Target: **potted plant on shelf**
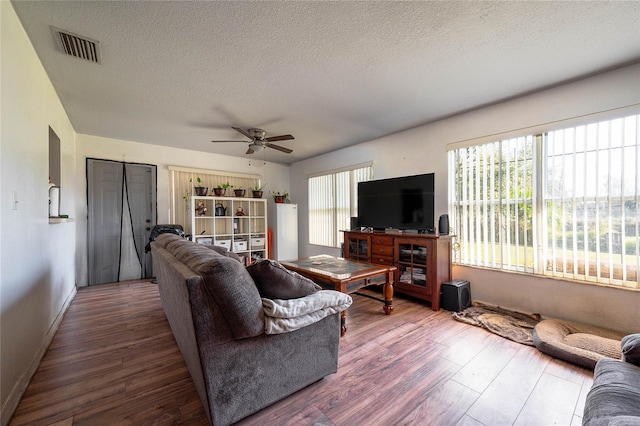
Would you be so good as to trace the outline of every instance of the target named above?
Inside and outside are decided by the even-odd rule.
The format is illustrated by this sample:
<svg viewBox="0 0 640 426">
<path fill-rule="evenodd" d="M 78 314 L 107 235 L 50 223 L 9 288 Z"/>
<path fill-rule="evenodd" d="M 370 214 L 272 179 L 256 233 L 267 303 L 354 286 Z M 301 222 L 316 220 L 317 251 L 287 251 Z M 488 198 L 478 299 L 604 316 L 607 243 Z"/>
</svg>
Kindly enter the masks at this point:
<svg viewBox="0 0 640 426">
<path fill-rule="evenodd" d="M 275 203 L 285 203 L 288 199 L 289 194 L 285 191 L 283 192 L 276 191 L 271 193 Z"/>
<path fill-rule="evenodd" d="M 197 196 L 206 196 L 208 191 L 208 187 L 204 187 L 202 181 L 200 177 L 196 177 L 196 181 L 194 184 L 194 189 Z M 191 178 L 189 182 L 192 182 Z"/>
<path fill-rule="evenodd" d="M 238 188 L 234 189 L 234 195 L 237 197 L 244 197 L 246 192 L 246 190 L 241 188 Z"/>
<path fill-rule="evenodd" d="M 263 189 L 266 184 L 265 185 L 261 185 L 259 181 L 256 181 L 254 185 L 251 187 L 253 198 L 262 198 L 263 194 Z"/>
<path fill-rule="evenodd" d="M 223 184 L 219 184 L 216 188 L 213 189 L 215 196 L 224 196 L 226 192 L 226 190 L 233 187 L 228 181 L 227 182 Z"/>
</svg>

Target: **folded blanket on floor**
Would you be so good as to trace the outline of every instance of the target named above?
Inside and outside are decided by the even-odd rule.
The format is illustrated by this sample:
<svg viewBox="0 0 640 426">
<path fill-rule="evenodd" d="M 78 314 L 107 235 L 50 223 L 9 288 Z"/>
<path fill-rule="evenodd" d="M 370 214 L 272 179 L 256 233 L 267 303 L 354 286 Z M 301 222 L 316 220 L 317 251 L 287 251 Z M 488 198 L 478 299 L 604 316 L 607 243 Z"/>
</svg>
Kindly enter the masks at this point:
<svg viewBox="0 0 640 426">
<path fill-rule="evenodd" d="M 265 333 L 270 334 L 276 334 L 290 332 L 314 323 L 329 315 L 341 312 L 349 307 L 352 303 L 352 299 L 349 295 L 333 290 L 321 290 L 307 296 L 300 298 L 287 300 L 262 298 L 262 302 L 265 315 Z"/>
<path fill-rule="evenodd" d="M 473 302 L 473 306 L 467 308 L 460 312 L 455 312 L 452 314 L 453 318 L 459 321 L 487 329 L 489 331 L 500 336 L 525 345 L 534 346 L 532 334 L 535 326 L 541 319 L 540 314 L 528 314 L 505 309 L 498 306 L 487 305 L 480 302 Z"/>
</svg>

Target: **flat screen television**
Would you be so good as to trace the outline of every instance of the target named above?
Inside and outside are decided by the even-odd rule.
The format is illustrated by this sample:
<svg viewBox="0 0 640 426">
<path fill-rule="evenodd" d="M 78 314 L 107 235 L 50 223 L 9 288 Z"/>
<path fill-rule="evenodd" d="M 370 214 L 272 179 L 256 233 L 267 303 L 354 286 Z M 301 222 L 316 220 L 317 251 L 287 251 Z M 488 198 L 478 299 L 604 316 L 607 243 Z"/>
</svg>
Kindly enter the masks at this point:
<svg viewBox="0 0 640 426">
<path fill-rule="evenodd" d="M 426 174 L 386 179 L 363 182 L 358 183 L 358 226 L 380 230 L 387 228 L 394 228 L 404 230 L 415 230 L 421 232 L 434 233 L 434 201 L 435 179 L 434 173 Z"/>
</svg>

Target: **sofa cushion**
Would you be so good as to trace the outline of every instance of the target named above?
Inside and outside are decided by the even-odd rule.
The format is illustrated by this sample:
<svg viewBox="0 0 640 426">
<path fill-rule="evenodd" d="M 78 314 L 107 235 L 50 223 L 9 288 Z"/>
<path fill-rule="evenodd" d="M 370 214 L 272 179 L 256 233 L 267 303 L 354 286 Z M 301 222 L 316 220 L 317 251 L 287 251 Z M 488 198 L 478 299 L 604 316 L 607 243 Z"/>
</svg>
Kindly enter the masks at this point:
<svg viewBox="0 0 640 426">
<path fill-rule="evenodd" d="M 169 251 L 179 260 L 183 263 L 188 265 L 191 269 L 195 271 L 194 266 L 199 263 L 206 263 L 209 259 L 217 257 L 223 257 L 223 256 L 201 245 L 185 240 L 180 241 L 174 241 L 168 244 L 166 248 Z"/>
<path fill-rule="evenodd" d="M 224 256 L 229 257 L 240 262 L 242 262 L 241 258 L 235 253 L 229 250 L 225 247 L 207 244 L 204 245 L 204 246 Z"/>
<path fill-rule="evenodd" d="M 264 332 L 264 314 L 260 296 L 255 284 L 243 264 L 231 258 L 220 255 L 198 269 L 198 273 L 204 278 L 206 289 L 214 303 L 216 303 L 222 312 L 233 334 L 236 339 L 258 336 Z"/>
<path fill-rule="evenodd" d="M 277 261 L 268 259 L 264 259 L 247 267 L 249 273 L 253 279 L 261 296 L 270 299 L 281 299 L 285 300 L 303 297 L 322 289 L 322 288 L 309 279 L 295 272 L 288 270 Z"/>
<path fill-rule="evenodd" d="M 163 248 L 166 248 L 167 245 L 173 241 L 184 240 L 184 238 L 177 235 L 178 234 L 170 233 L 163 233 L 158 235 L 154 241 L 158 244 Z"/>
<path fill-rule="evenodd" d="M 631 334 L 624 337 L 621 341 L 622 359 L 627 362 L 631 363 L 635 365 L 640 366 L 640 333 L 635 334 Z"/>
<path fill-rule="evenodd" d="M 640 386 L 640 367 L 629 363 L 607 358 L 600 359 L 595 367 L 593 385 L 586 398 L 583 420 L 583 425 L 590 426 L 610 425 L 614 424 L 635 425 L 640 424 Z"/>
<path fill-rule="evenodd" d="M 176 258 L 194 272 L 203 278 L 205 289 L 210 298 L 211 302 L 216 304 L 224 316 L 234 337 L 238 339 L 256 336 L 264 333 L 264 315 L 260 295 L 255 284 L 243 264 L 229 257 L 224 256 L 204 246 L 186 240 L 169 242 L 166 247 Z M 196 305 L 193 309 L 199 309 Z"/>
<path fill-rule="evenodd" d="M 176 249 L 180 247 L 190 247 L 194 248 L 199 246 L 188 239 L 181 238 L 181 239 L 170 238 L 170 239 L 163 238 L 159 243 L 164 244 L 164 248 L 171 252 L 173 254 Z"/>
</svg>

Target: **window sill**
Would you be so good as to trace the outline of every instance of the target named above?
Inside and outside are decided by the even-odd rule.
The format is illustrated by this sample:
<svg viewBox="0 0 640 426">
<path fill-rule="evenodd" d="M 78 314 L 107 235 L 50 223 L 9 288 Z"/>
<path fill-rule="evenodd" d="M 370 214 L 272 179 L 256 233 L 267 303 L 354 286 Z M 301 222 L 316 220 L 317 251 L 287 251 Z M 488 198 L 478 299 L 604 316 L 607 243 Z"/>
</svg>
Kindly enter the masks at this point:
<svg viewBox="0 0 640 426">
<path fill-rule="evenodd" d="M 452 262 L 452 266 L 457 266 L 467 268 L 473 268 L 493 272 L 518 275 L 530 277 L 534 277 L 538 279 L 548 279 L 584 285 L 589 285 L 614 289 L 636 291 L 640 291 L 640 287 L 636 288 L 633 287 L 633 282 L 630 284 L 614 284 L 597 282 L 594 280 L 590 280 L 571 277 L 566 277 L 550 274 L 541 274 L 537 273 L 511 270 L 494 268 L 482 266 L 464 264 L 462 263 Z"/>
<path fill-rule="evenodd" d="M 61 223 L 74 222 L 74 219 L 72 218 L 65 218 L 53 217 L 49 217 L 49 224 L 57 224 Z"/>
</svg>

